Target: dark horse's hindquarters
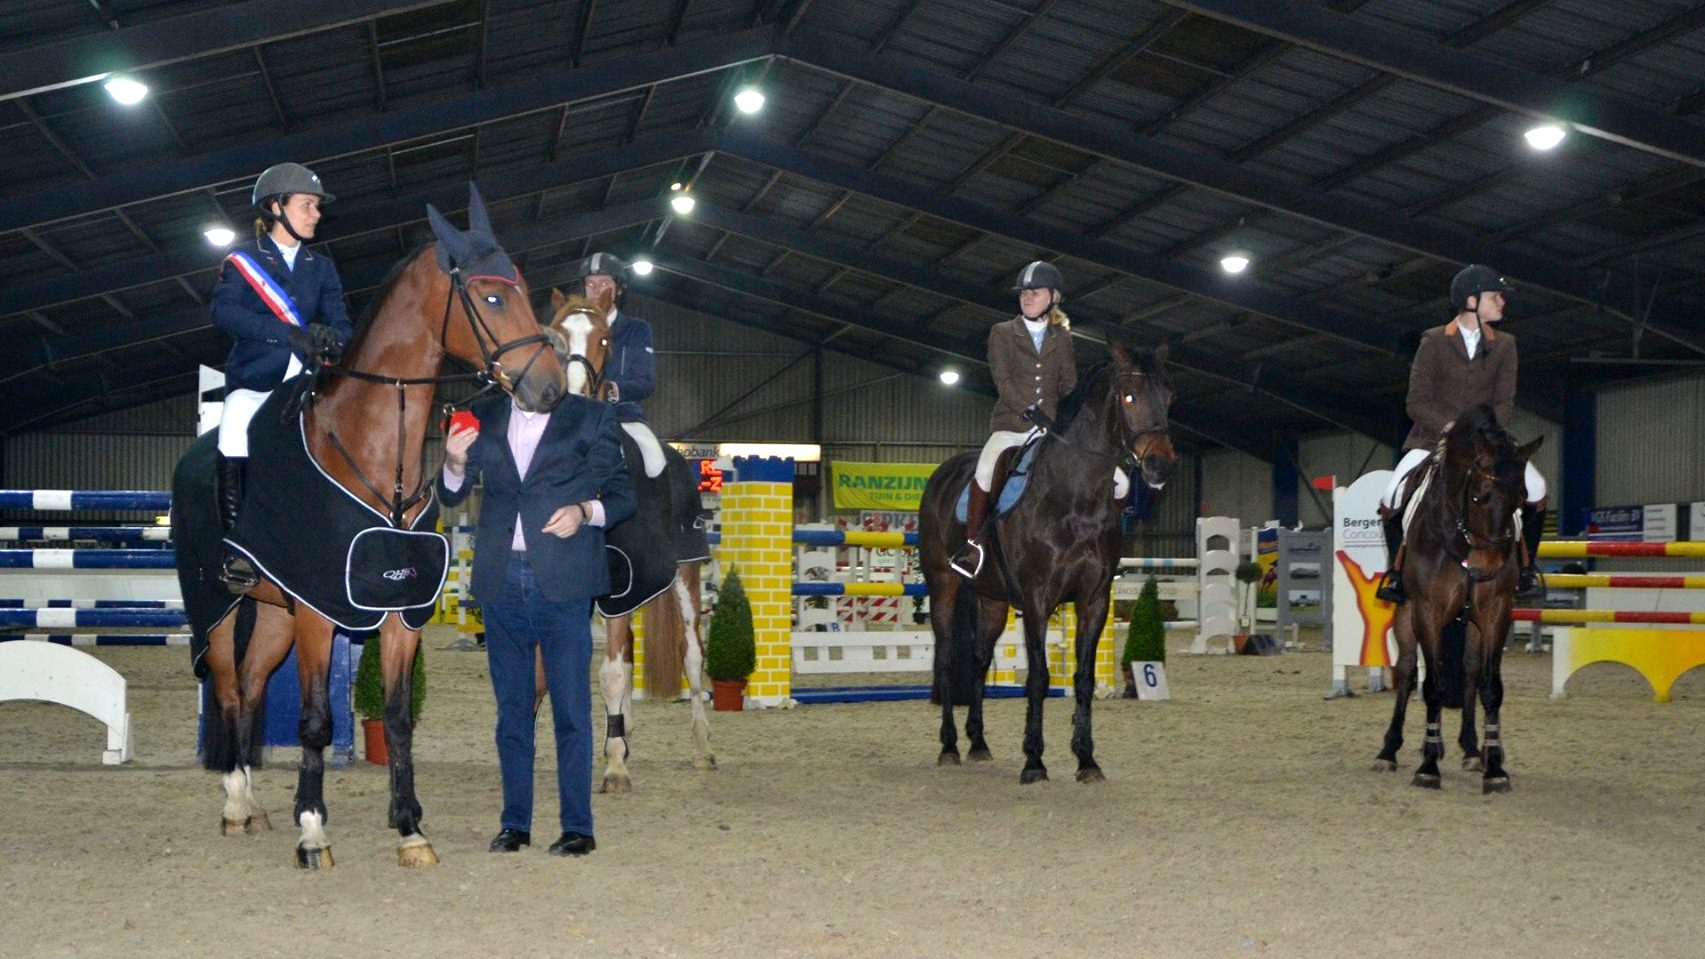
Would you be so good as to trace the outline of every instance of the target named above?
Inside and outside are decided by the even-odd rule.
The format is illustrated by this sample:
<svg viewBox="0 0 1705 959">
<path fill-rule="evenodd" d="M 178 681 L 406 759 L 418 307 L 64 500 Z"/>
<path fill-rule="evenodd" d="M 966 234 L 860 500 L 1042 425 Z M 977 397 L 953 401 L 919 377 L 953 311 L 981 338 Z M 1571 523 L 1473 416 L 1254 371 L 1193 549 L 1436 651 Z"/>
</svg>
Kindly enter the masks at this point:
<svg viewBox="0 0 1705 959">
<path fill-rule="evenodd" d="M 1042 759 L 1042 708 L 1049 686 L 1045 637 L 1048 616 L 1064 601 L 1077 608 L 1072 749 L 1078 760 L 1077 780 L 1087 782 L 1104 778 L 1094 759 L 1090 717 L 1095 650 L 1109 611 L 1111 582 L 1121 552 L 1120 505 L 1112 495 L 1114 467 L 1123 463 L 1133 481 L 1159 486 L 1168 478 L 1176 460 L 1169 440 L 1167 414 L 1172 394 L 1159 357 L 1139 367 L 1116 346 L 1110 361 L 1093 368 L 1061 407 L 1060 423 L 1038 452 L 1026 492 L 1010 513 L 991 522 L 988 557 L 976 581 L 967 581 L 948 566 L 948 559 L 966 535 L 954 516 L 955 501 L 974 470 L 975 454 L 956 456 L 937 469 L 928 482 L 920 509 L 920 554 L 931 599 L 931 622 L 935 640 L 933 699 L 942 705 L 940 764 L 960 762 L 952 710 L 957 696 L 969 703 L 965 729 L 972 761 L 991 758 L 983 733 L 982 706 L 985 676 L 1010 605 L 1019 607 L 1025 632 L 1027 702 L 1022 783 L 1048 778 Z"/>
</svg>

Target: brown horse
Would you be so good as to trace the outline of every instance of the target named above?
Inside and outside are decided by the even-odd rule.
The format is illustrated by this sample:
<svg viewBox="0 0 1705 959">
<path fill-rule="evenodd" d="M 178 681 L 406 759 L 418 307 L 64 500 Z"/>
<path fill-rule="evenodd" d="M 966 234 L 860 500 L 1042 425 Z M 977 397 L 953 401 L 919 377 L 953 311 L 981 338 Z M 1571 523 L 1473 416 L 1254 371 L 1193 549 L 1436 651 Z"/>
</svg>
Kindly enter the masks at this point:
<svg viewBox="0 0 1705 959">
<path fill-rule="evenodd" d="M 920 508 L 920 555 L 928 587 L 935 644 L 933 699 L 941 704 L 939 764 L 959 764 L 953 708 L 957 698 L 969 702 L 966 730 L 973 762 L 991 758 L 983 733 L 982 708 L 984 681 L 1010 606 L 1017 605 L 1022 613 L 1027 661 L 1023 784 L 1048 778 L 1043 762 L 1042 713 L 1049 682 L 1045 644 L 1047 619 L 1062 602 L 1074 602 L 1077 614 L 1072 749 L 1078 760 L 1077 781 L 1090 782 L 1105 778 L 1094 759 L 1091 720 L 1095 651 L 1109 611 L 1111 581 L 1118 566 L 1121 545 L 1120 504 L 1113 496 L 1114 469 L 1121 466 L 1132 479 L 1160 488 L 1177 464 L 1167 422 L 1172 390 L 1164 370 L 1165 348 L 1141 366 L 1115 344 L 1109 361 L 1090 369 L 1075 392 L 1061 404 L 1059 422 L 1040 443 L 1023 496 L 1007 514 L 988 521 L 989 556 L 976 580 L 968 582 L 948 565 L 951 554 L 966 538 L 965 526 L 955 519 L 955 502 L 975 470 L 975 452 L 949 459 L 930 476 Z"/>
<path fill-rule="evenodd" d="M 1409 600 L 1399 609 L 1393 627 L 1398 651 L 1394 713 L 1374 769 L 1395 772 L 1408 701 L 1417 679 L 1417 645 L 1425 659 L 1427 675 L 1422 687 L 1427 713 L 1423 760 L 1412 781 L 1415 786 L 1437 789 L 1441 786 L 1438 762 L 1444 755 L 1440 711 L 1459 684 L 1463 695 L 1465 769 L 1479 768 L 1483 762 L 1474 749 L 1473 713 L 1476 694 L 1485 706 L 1483 793 L 1509 791 L 1500 728 L 1502 648 L 1510 627 L 1519 565 L 1519 537 L 1514 518 L 1524 499 L 1524 467 L 1543 439 L 1518 447 L 1487 405 L 1479 405 L 1460 416 L 1446 433 L 1439 453 L 1423 468 L 1431 471 L 1405 534 L 1403 574 Z M 1447 626 L 1460 617 L 1469 625 L 1459 673 L 1451 668 L 1440 639 Z"/>
<path fill-rule="evenodd" d="M 481 198 L 471 189 L 470 231 L 459 231 L 428 207 L 437 242 L 424 245 L 399 264 L 362 320 L 339 368 L 324 370 L 317 392 L 305 394 L 302 421 L 309 453 L 326 475 L 396 528 L 408 529 L 432 503 L 431 478 L 421 459 L 435 386 L 443 359 L 455 356 L 533 408 L 549 409 L 564 396 L 564 374 L 531 310 L 524 282 L 494 239 Z M 301 761 L 294 816 L 301 832 L 295 856 L 303 869 L 333 866 L 323 798 L 323 751 L 331 736 L 328 682 L 334 623 L 267 577 L 240 602 L 218 582 L 221 532 L 211 493 L 211 432 L 180 461 L 174 479 L 173 518 L 179 578 L 196 639 L 206 647 L 197 670 L 211 672 L 214 703 L 204 718 L 205 765 L 224 774 L 223 829 L 227 834 L 270 830 L 268 816 L 255 800 L 249 766 L 258 760 L 257 717 L 267 678 L 295 647 L 302 690 Z M 383 615 L 378 640 L 367 652 L 381 657 L 391 792 L 390 821 L 399 834 L 398 859 L 403 866 L 432 866 L 438 858 L 418 827 L 422 816 L 413 781 L 410 669 L 421 634 L 395 612 Z M 252 633 L 237 636 L 235 609 L 253 610 Z M 255 516 L 268 526 L 304 522 L 298 515 Z M 283 398 L 276 393 L 256 422 Z M 325 557 L 341 571 L 344 555 Z M 294 380 L 279 395 L 302 385 Z"/>
<path fill-rule="evenodd" d="M 651 480 L 640 469 L 633 472 L 639 509 L 635 516 L 608 531 L 607 545 L 624 557 L 624 575 L 613 575 L 613 581 L 627 584 L 621 598 L 600 597 L 597 606 L 605 614 L 606 650 L 599 674 L 606 710 L 605 766 L 601 790 L 614 793 L 631 790 L 631 777 L 626 765 L 633 730 L 632 701 L 634 657 L 631 610 L 637 607 L 645 613 L 645 687 L 660 701 L 674 698 L 684 671 L 689 685 L 696 769 L 715 769 L 702 693 L 704 645 L 696 623 L 701 597 L 701 566 L 709 556 L 694 526 L 698 519 L 698 493 L 687 464 L 676 450 L 664 444 L 665 473 Z M 570 392 L 605 400 L 609 390 L 601 375 L 609 352 L 609 322 L 613 293 L 598 301 L 553 290 L 551 330 L 561 338 L 558 350 L 565 367 Z M 536 696 L 541 700 L 545 692 L 542 664 L 536 664 Z"/>
</svg>

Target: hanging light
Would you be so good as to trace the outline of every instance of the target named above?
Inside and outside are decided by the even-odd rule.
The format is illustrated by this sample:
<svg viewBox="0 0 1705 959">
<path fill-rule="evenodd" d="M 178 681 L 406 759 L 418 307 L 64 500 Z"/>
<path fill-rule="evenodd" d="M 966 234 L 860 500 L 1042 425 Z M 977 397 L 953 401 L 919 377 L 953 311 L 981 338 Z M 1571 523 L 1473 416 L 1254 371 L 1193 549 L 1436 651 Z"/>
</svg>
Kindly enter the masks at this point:
<svg viewBox="0 0 1705 959">
<path fill-rule="evenodd" d="M 204 236 L 210 244 L 220 247 L 229 247 L 235 239 L 235 232 L 230 228 L 223 226 L 213 226 L 204 230 Z"/>
<path fill-rule="evenodd" d="M 1543 151 L 1553 149 L 1561 143 L 1566 135 L 1565 129 L 1561 126 L 1554 124 L 1545 124 L 1527 130 L 1524 134 L 1524 138 L 1533 149 Z"/>
<path fill-rule="evenodd" d="M 642 256 L 632 261 L 631 266 L 631 270 L 634 275 L 642 277 L 650 275 L 654 269 L 654 263 L 648 258 Z"/>
<path fill-rule="evenodd" d="M 690 214 L 696 205 L 695 199 L 688 193 L 680 192 L 670 199 L 670 204 L 677 214 Z"/>
<path fill-rule="evenodd" d="M 735 105 L 740 112 L 748 115 L 756 113 L 761 110 L 765 102 L 765 95 L 755 87 L 749 86 L 741 89 L 734 97 Z"/>
<path fill-rule="evenodd" d="M 104 88 L 115 101 L 126 106 L 135 105 L 145 98 L 150 89 L 144 84 L 128 77 L 116 76 L 104 82 Z"/>
<path fill-rule="evenodd" d="M 947 386 L 955 386 L 960 380 L 960 373 L 954 369 L 949 368 L 942 370 L 939 374 L 939 378 L 940 382 Z"/>
<path fill-rule="evenodd" d="M 1227 255 L 1220 260 L 1220 265 L 1227 274 L 1239 274 L 1243 272 L 1249 267 L 1251 260 L 1248 255 L 1241 253 L 1233 253 Z"/>
</svg>

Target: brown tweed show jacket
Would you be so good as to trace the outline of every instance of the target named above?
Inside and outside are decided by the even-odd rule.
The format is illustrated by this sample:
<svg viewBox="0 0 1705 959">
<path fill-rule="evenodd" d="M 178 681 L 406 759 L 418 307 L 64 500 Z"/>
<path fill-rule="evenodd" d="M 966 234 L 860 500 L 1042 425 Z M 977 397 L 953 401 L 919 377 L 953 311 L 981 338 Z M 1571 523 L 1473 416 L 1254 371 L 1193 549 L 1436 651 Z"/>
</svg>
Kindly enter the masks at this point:
<svg viewBox="0 0 1705 959">
<path fill-rule="evenodd" d="M 1021 318 L 1016 316 L 993 327 L 988 337 L 988 357 L 998 396 L 990 421 L 991 431 L 1027 431 L 1034 425 L 1024 420 L 1021 415 L 1026 406 L 1037 405 L 1050 419 L 1057 414 L 1058 401 L 1075 388 L 1077 372 L 1071 334 L 1065 329 L 1052 325 L 1047 328 L 1039 354 Z"/>
<path fill-rule="evenodd" d="M 1518 363 L 1515 336 L 1497 331 L 1493 324 L 1482 323 L 1483 336 L 1473 360 L 1469 358 L 1456 321 L 1425 331 L 1411 367 L 1405 411 L 1414 423 L 1404 443 L 1404 449 L 1433 449 L 1447 424 L 1472 406 L 1483 403 L 1491 405 L 1499 423 L 1507 428 L 1514 409 Z"/>
</svg>

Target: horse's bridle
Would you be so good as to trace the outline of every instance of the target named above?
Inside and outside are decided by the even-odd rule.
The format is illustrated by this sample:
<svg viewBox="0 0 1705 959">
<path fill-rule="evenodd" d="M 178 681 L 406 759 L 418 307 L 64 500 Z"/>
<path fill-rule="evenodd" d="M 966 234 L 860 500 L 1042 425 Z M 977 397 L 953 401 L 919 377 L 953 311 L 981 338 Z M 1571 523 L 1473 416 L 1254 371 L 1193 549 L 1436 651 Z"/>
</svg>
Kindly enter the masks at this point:
<svg viewBox="0 0 1705 959">
<path fill-rule="evenodd" d="M 1120 464 L 1133 479 L 1138 475 L 1142 461 L 1149 453 L 1153 444 L 1168 433 L 1167 427 L 1161 423 L 1130 431 L 1121 412 L 1119 419 L 1121 435 L 1120 454 Z M 1116 384 L 1128 378 L 1145 380 L 1149 374 L 1139 371 L 1117 373 Z M 1128 394 L 1122 389 L 1118 392 L 1121 398 Z M 1137 396 L 1137 390 L 1131 390 L 1128 395 Z"/>
<path fill-rule="evenodd" d="M 601 370 L 594 367 L 585 355 L 578 353 L 558 354 L 563 362 L 572 365 L 577 364 L 583 367 L 587 373 L 589 390 L 587 396 L 596 397 L 603 381 Z M 574 313 L 578 313 L 590 317 L 592 313 L 591 309 L 582 307 L 567 312 L 564 316 Z"/>
<path fill-rule="evenodd" d="M 1453 541 L 1447 541 L 1447 552 L 1463 569 L 1471 582 L 1485 582 L 1498 575 L 1508 561 L 1515 534 L 1513 528 L 1498 538 L 1490 538 L 1469 529 L 1466 520 L 1470 501 L 1468 477 L 1464 479 L 1460 501 L 1456 510 L 1455 529 L 1467 548 L 1467 553 L 1458 556 L 1450 547 Z M 1498 566 L 1490 571 L 1483 571 L 1469 564 L 1469 557 L 1473 552 L 1496 551 L 1503 553 Z M 1478 468 L 1470 469 L 1470 478 Z"/>
<path fill-rule="evenodd" d="M 512 350 L 534 343 L 541 344 L 521 369 L 518 379 L 524 379 L 540 355 L 549 348 L 549 338 L 543 331 L 501 343 L 478 309 L 468 289 L 468 283 L 480 280 L 492 280 L 520 289 L 519 273 L 514 278 L 492 275 L 464 276 L 459 265 L 453 264 L 448 272 L 452 287 L 447 294 L 440 331 L 439 347 L 445 349 L 452 304 L 459 300 L 481 355 L 484 368 L 476 372 L 411 378 L 389 377 L 338 365 L 322 366 L 327 373 L 396 387 L 398 403 L 398 450 L 394 487 L 390 499 L 390 519 L 393 526 L 400 526 L 405 513 L 429 494 L 428 471 L 423 468 L 416 489 L 405 498 L 403 488 L 404 466 L 401 453 L 406 441 L 406 386 L 434 385 L 471 380 L 483 383 L 484 387 L 464 403 L 469 404 L 495 386 L 513 392 L 514 380 L 503 367 L 502 357 Z M 388 499 L 359 467 L 334 430 L 327 430 L 328 439 L 360 482 L 382 503 Z"/>
</svg>

